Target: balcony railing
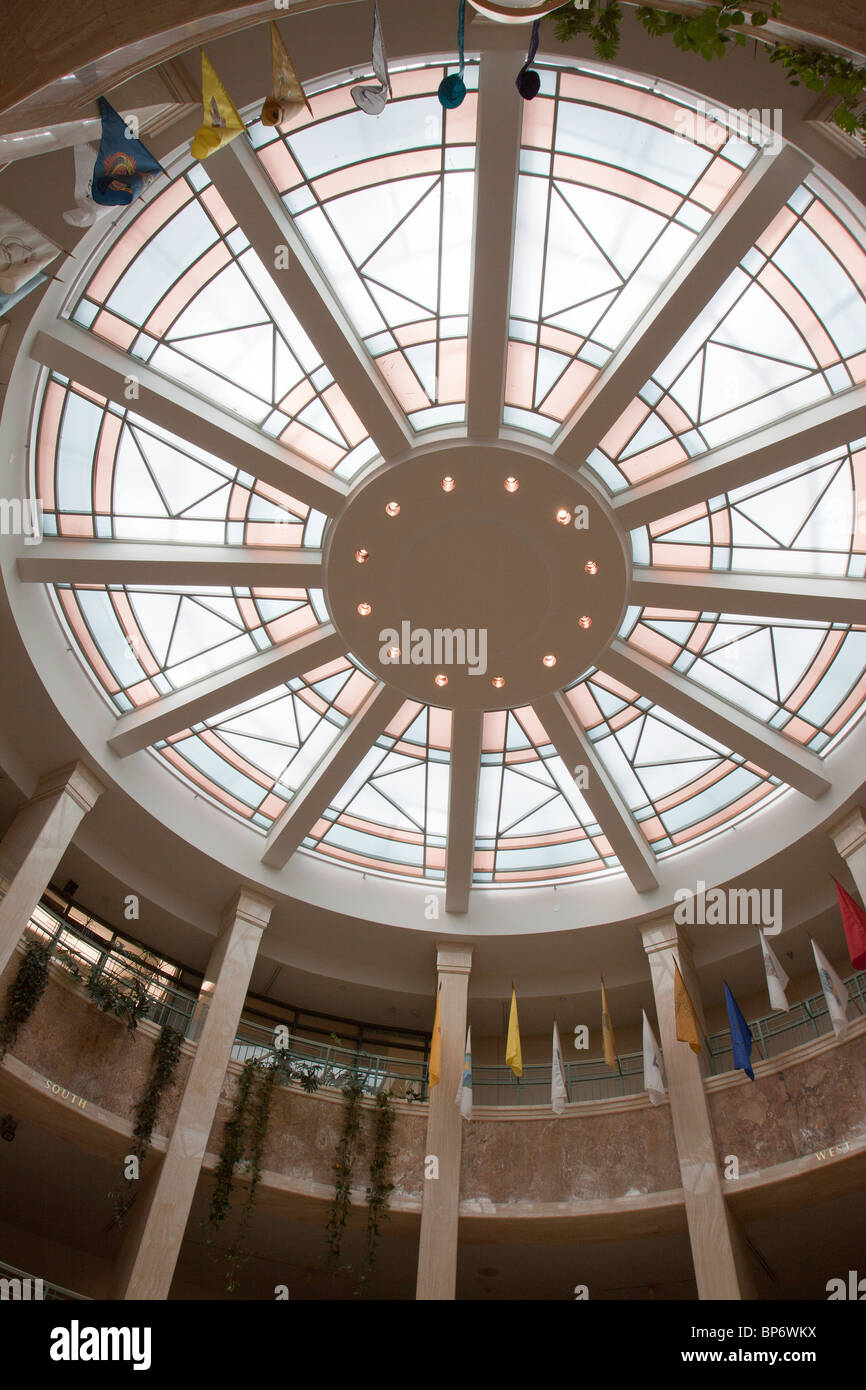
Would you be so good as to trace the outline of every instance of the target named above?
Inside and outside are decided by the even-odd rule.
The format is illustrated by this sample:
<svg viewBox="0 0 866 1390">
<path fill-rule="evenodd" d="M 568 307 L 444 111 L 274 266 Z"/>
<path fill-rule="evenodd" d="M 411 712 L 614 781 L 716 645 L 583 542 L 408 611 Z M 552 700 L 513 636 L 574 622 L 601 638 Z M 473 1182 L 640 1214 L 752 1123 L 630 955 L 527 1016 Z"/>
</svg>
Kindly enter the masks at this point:
<svg viewBox="0 0 866 1390">
<path fill-rule="evenodd" d="M 427 1100 L 426 1063 L 333 1046 L 296 1036 L 289 1038 L 287 1047 L 278 1049 L 276 1033 L 282 1021 L 275 1018 L 272 1027 L 245 1013 L 240 1022 L 231 1056 L 242 1062 L 252 1057 L 288 1060 L 304 1086 L 342 1088 L 349 1080 L 359 1081 L 365 1093 L 373 1095 L 384 1088 L 410 1100 Z M 105 975 L 120 985 L 138 980 L 147 997 L 145 1016 L 159 1026 L 167 1023 L 187 1037 L 192 1036 L 197 995 L 174 985 L 158 964 L 147 960 L 133 943 L 101 947 L 86 933 L 40 904 L 29 923 L 30 933 L 50 943 L 54 960 L 80 977 L 84 969 Z M 792 1005 L 789 1013 L 775 1013 L 749 1021 L 754 1040 L 753 1061 L 773 1057 L 833 1031 L 822 992 Z M 599 1059 L 569 1060 L 565 1064 L 568 1101 L 590 1101 L 637 1094 L 643 1090 L 643 1061 L 641 1052 L 619 1055 L 615 1071 Z M 488 1106 L 550 1104 L 550 1063 L 527 1064 L 521 1078 L 515 1078 L 508 1066 L 478 1065 L 472 1068 L 474 1101 Z M 711 1075 L 732 1071 L 732 1045 L 727 1029 L 707 1037 Z M 860 1014 L 866 1014 L 866 972 L 858 972 L 845 981 L 850 997 Z"/>
<path fill-rule="evenodd" d="M 0 1300 L 29 1301 L 91 1301 L 88 1296 L 71 1291 L 51 1282 L 26 1273 L 0 1260 Z"/>
</svg>

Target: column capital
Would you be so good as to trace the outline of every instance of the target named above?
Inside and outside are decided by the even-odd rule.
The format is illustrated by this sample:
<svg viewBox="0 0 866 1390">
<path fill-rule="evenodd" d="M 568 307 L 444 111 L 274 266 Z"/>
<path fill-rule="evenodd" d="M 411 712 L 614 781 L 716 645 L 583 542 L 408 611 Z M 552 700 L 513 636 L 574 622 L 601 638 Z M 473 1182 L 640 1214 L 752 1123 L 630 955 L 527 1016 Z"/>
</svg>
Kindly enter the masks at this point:
<svg viewBox="0 0 866 1390">
<path fill-rule="evenodd" d="M 846 859 L 866 844 L 866 813 L 861 806 L 848 809 L 844 815 L 827 827 L 827 833 L 841 856 Z"/>
<path fill-rule="evenodd" d="M 469 975 L 471 971 L 473 944 L 455 942 L 436 942 L 437 956 L 437 970 L 439 974 L 458 974 Z"/>
<path fill-rule="evenodd" d="M 649 956 L 659 951 L 670 950 L 682 951 L 691 958 L 691 941 L 684 927 L 676 922 L 672 910 L 662 916 L 654 918 L 639 927 L 645 952 Z"/>
<path fill-rule="evenodd" d="M 242 885 L 225 906 L 222 916 L 222 928 L 229 928 L 239 919 L 264 931 L 268 925 L 272 911 L 276 905 L 276 899 L 246 885 Z"/>
<path fill-rule="evenodd" d="M 31 801 L 36 802 L 58 794 L 67 794 L 86 813 L 90 811 L 106 788 L 104 783 L 80 760 L 49 772 L 40 777 Z"/>
</svg>

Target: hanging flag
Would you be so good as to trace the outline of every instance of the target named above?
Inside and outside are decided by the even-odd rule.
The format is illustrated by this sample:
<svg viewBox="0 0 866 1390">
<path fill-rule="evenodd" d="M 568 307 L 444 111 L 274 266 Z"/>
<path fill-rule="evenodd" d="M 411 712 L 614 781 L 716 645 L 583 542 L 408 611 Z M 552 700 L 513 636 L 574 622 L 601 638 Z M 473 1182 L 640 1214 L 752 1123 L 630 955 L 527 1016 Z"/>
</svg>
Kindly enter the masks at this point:
<svg viewBox="0 0 866 1390">
<path fill-rule="evenodd" d="M 643 1028 L 643 1057 L 644 1087 L 653 1105 L 661 1104 L 665 1099 L 666 1094 L 662 1071 L 660 1050 L 646 1014 L 642 1010 Z"/>
<path fill-rule="evenodd" d="M 463 1073 L 455 1098 L 455 1103 L 459 1108 L 463 1119 L 471 1119 L 473 1098 L 472 1087 L 471 1036 L 471 1029 L 467 1028 L 466 1042 Z"/>
<path fill-rule="evenodd" d="M 824 995 L 836 1037 L 841 1038 L 845 1036 L 848 1027 L 847 1010 L 849 999 L 847 989 L 814 940 L 812 940 L 813 952 Z"/>
<path fill-rule="evenodd" d="M 866 969 L 866 913 L 838 881 L 834 878 L 840 910 L 850 958 L 855 969 Z"/>
<path fill-rule="evenodd" d="M 518 1077 L 522 1076 L 522 1055 L 519 1031 L 516 997 L 516 991 L 512 985 L 512 995 L 506 1046 L 506 1063 L 511 1069 L 514 1075 Z"/>
<path fill-rule="evenodd" d="M 785 992 L 789 979 L 768 942 L 762 930 L 759 934 L 761 944 L 768 990 L 771 1006 L 774 1010 L 789 1011 L 789 1006 Z"/>
<path fill-rule="evenodd" d="M 70 225 L 82 227 L 91 226 L 97 221 L 112 214 L 112 205 L 97 203 L 93 197 L 92 184 L 97 152 L 90 144 L 79 144 L 73 148 L 75 174 L 74 193 L 75 207 L 62 214 L 65 221 Z"/>
<path fill-rule="evenodd" d="M 515 84 L 523 100 L 532 100 L 537 96 L 540 89 L 540 78 L 537 72 L 530 67 L 535 58 L 539 44 L 540 21 L 536 20 L 533 25 L 527 58 L 516 79 Z"/>
<path fill-rule="evenodd" d="M 0 315 L 5 314 L 13 309 L 17 304 L 50 278 L 46 274 L 38 273 L 25 283 L 14 293 L 6 295 L 0 293 Z M 0 344 L 9 325 L 5 324 L 0 327 Z"/>
<path fill-rule="evenodd" d="M 459 0 L 458 19 L 458 40 L 459 72 L 447 75 L 439 85 L 437 96 L 442 106 L 446 109 L 454 109 L 462 103 L 466 95 L 466 89 L 464 79 L 465 62 L 464 51 L 465 12 L 466 0 Z"/>
<path fill-rule="evenodd" d="M 441 1067 L 441 984 L 438 989 L 428 1067 L 428 1091 L 440 1083 Z"/>
<path fill-rule="evenodd" d="M 606 1064 L 610 1067 L 616 1069 L 617 1065 L 615 1046 L 615 1039 L 611 1021 L 603 977 L 601 977 L 602 1007 L 602 1027 L 604 1058 Z"/>
<path fill-rule="evenodd" d="M 246 128 L 227 92 L 206 55 L 202 49 L 202 93 L 204 120 L 194 137 L 191 146 L 191 153 L 197 160 L 203 160 L 216 150 L 230 142 Z"/>
<path fill-rule="evenodd" d="M 285 123 L 305 107 L 313 114 L 276 23 L 272 21 L 270 25 L 273 83 L 272 93 L 265 99 L 260 118 L 263 125 L 271 127 Z"/>
<path fill-rule="evenodd" d="M 0 207 L 0 295 L 9 296 L 15 295 L 57 258 L 59 250 L 34 227 L 9 210 Z"/>
<path fill-rule="evenodd" d="M 162 167 L 141 141 L 130 134 L 131 123 L 123 119 L 104 97 L 99 97 L 99 106 L 102 123 L 102 136 L 92 175 L 91 194 L 96 203 L 111 206 L 124 206 L 133 202 L 158 175 L 164 172 Z"/>
<path fill-rule="evenodd" d="M 564 1063 L 559 1032 L 557 1022 L 554 1020 L 553 1029 L 551 1087 L 551 1105 L 554 1113 L 558 1115 L 562 1114 L 568 1099 L 568 1094 Z"/>
<path fill-rule="evenodd" d="M 372 56 L 372 67 L 379 84 L 375 86 L 358 85 L 351 88 L 351 94 L 357 107 L 368 115 L 378 115 L 383 111 L 391 91 L 391 86 L 377 0 L 374 0 L 374 14 Z"/>
<path fill-rule="evenodd" d="M 729 1028 L 733 1050 L 734 1069 L 742 1069 L 754 1082 L 754 1074 L 750 1059 L 753 1043 L 752 1036 L 748 1025 L 726 981 L 724 986 Z"/>
<path fill-rule="evenodd" d="M 682 978 L 676 961 L 674 961 L 675 976 L 674 985 L 674 997 L 676 1024 L 676 1035 L 678 1040 L 687 1042 L 695 1053 L 701 1052 L 700 1029 L 695 1009 Z"/>
</svg>

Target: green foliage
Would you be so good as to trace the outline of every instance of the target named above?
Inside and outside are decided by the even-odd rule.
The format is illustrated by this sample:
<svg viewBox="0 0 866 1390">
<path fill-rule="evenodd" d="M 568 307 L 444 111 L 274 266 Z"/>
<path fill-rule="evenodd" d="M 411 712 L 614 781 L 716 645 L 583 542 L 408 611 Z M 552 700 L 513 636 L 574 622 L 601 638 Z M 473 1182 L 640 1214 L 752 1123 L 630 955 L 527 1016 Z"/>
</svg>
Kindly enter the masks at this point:
<svg viewBox="0 0 866 1390">
<path fill-rule="evenodd" d="M 250 1101 L 251 1111 L 244 1149 L 249 1152 L 248 1163 L 249 1181 L 246 1198 L 233 1242 L 227 1254 L 228 1266 L 225 1292 L 234 1293 L 239 1286 L 237 1267 L 248 1258 L 245 1247 L 258 1187 L 261 1180 L 261 1164 L 269 1123 L 273 1090 L 279 1075 L 279 1068 L 255 1062 L 251 1070 L 257 1081 L 254 1098 Z"/>
<path fill-rule="evenodd" d="M 243 1156 L 247 1111 L 254 1074 L 257 1064 L 255 1057 L 245 1061 L 238 1083 L 232 1110 L 224 1129 L 222 1148 L 216 1174 L 216 1180 L 209 1211 L 209 1222 L 215 1232 L 229 1214 L 235 1169 Z"/>
<path fill-rule="evenodd" d="M 331 1213 L 326 1228 L 330 1267 L 337 1269 L 341 1251 L 343 1234 L 350 1209 L 351 1175 L 357 1149 L 360 1127 L 360 1101 L 363 1090 L 362 1084 L 354 1078 L 343 1087 L 344 1106 L 341 1133 L 337 1145 L 333 1171 L 335 1192 Z"/>
<path fill-rule="evenodd" d="M 669 36 L 680 51 L 697 53 L 707 61 L 723 58 L 731 45 L 745 47 L 750 30 L 753 36 L 781 13 L 781 5 L 775 0 L 769 10 L 757 9 L 747 10 L 734 3 L 716 4 L 696 14 L 680 14 L 649 6 L 637 7 L 636 18 L 652 38 Z M 858 114 L 856 109 L 866 89 L 866 70 L 847 58 L 818 49 L 775 42 L 761 35 L 761 43 L 770 61 L 782 65 L 789 83 L 840 98 L 831 118 L 842 130 L 866 140 L 866 113 Z M 591 0 L 587 9 L 576 10 L 570 1 L 552 14 L 556 37 L 563 43 L 584 32 L 591 38 L 597 58 L 610 61 L 620 49 L 621 12 L 616 0 L 601 7 L 601 0 Z"/>
<path fill-rule="evenodd" d="M 361 1293 L 366 1285 L 369 1274 L 376 1262 L 381 1222 L 387 1218 L 390 1195 L 395 1185 L 388 1180 L 391 1157 L 390 1146 L 395 1117 L 390 1095 L 382 1090 L 376 1096 L 375 1103 L 376 1109 L 373 1153 L 370 1165 L 370 1179 L 366 1194 L 368 1209 L 365 1255 L 359 1275 L 357 1292 Z"/>
<path fill-rule="evenodd" d="M 147 1087 L 136 1108 L 131 1153 L 141 1165 L 145 1159 L 159 1114 L 165 1092 L 173 1083 L 181 1051 L 182 1035 L 166 1024 L 161 1030 L 154 1044 L 151 1070 Z M 108 1195 L 114 1200 L 115 1217 L 118 1224 L 122 1224 L 137 1195 L 138 1183 L 122 1175 L 120 1188 Z"/>
<path fill-rule="evenodd" d="M 84 985 L 89 998 L 103 1012 L 110 1013 L 125 1022 L 129 1031 L 134 1032 L 140 1019 L 145 1016 L 149 1003 L 146 987 L 138 978 L 121 981 L 102 973 L 98 974 L 91 973 Z"/>
<path fill-rule="evenodd" d="M 37 941 L 29 941 L 14 979 L 8 986 L 4 1013 L 0 1023 L 0 1060 L 15 1042 L 19 1030 L 29 1019 L 43 995 L 48 982 L 48 970 L 51 953 L 50 946 Z"/>
</svg>

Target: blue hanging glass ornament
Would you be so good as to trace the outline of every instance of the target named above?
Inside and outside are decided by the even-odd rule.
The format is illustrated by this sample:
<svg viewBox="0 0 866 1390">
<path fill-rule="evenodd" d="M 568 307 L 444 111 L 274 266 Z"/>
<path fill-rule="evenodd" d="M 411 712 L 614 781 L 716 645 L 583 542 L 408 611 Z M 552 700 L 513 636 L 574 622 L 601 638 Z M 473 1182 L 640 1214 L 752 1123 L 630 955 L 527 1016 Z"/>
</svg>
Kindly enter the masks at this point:
<svg viewBox="0 0 866 1390">
<path fill-rule="evenodd" d="M 461 105 L 466 95 L 466 88 L 463 77 L 465 67 L 464 50 L 465 6 L 466 0 L 460 0 L 458 12 L 458 38 L 459 72 L 450 74 L 443 79 L 438 88 L 438 99 L 444 109 L 453 109 Z"/>
<path fill-rule="evenodd" d="M 540 22 L 536 20 L 533 25 L 530 44 L 526 62 L 518 74 L 515 84 L 519 93 L 524 100 L 532 100 L 538 95 L 540 88 L 540 78 L 537 72 L 532 69 L 531 65 L 535 58 L 539 43 Z"/>
</svg>

